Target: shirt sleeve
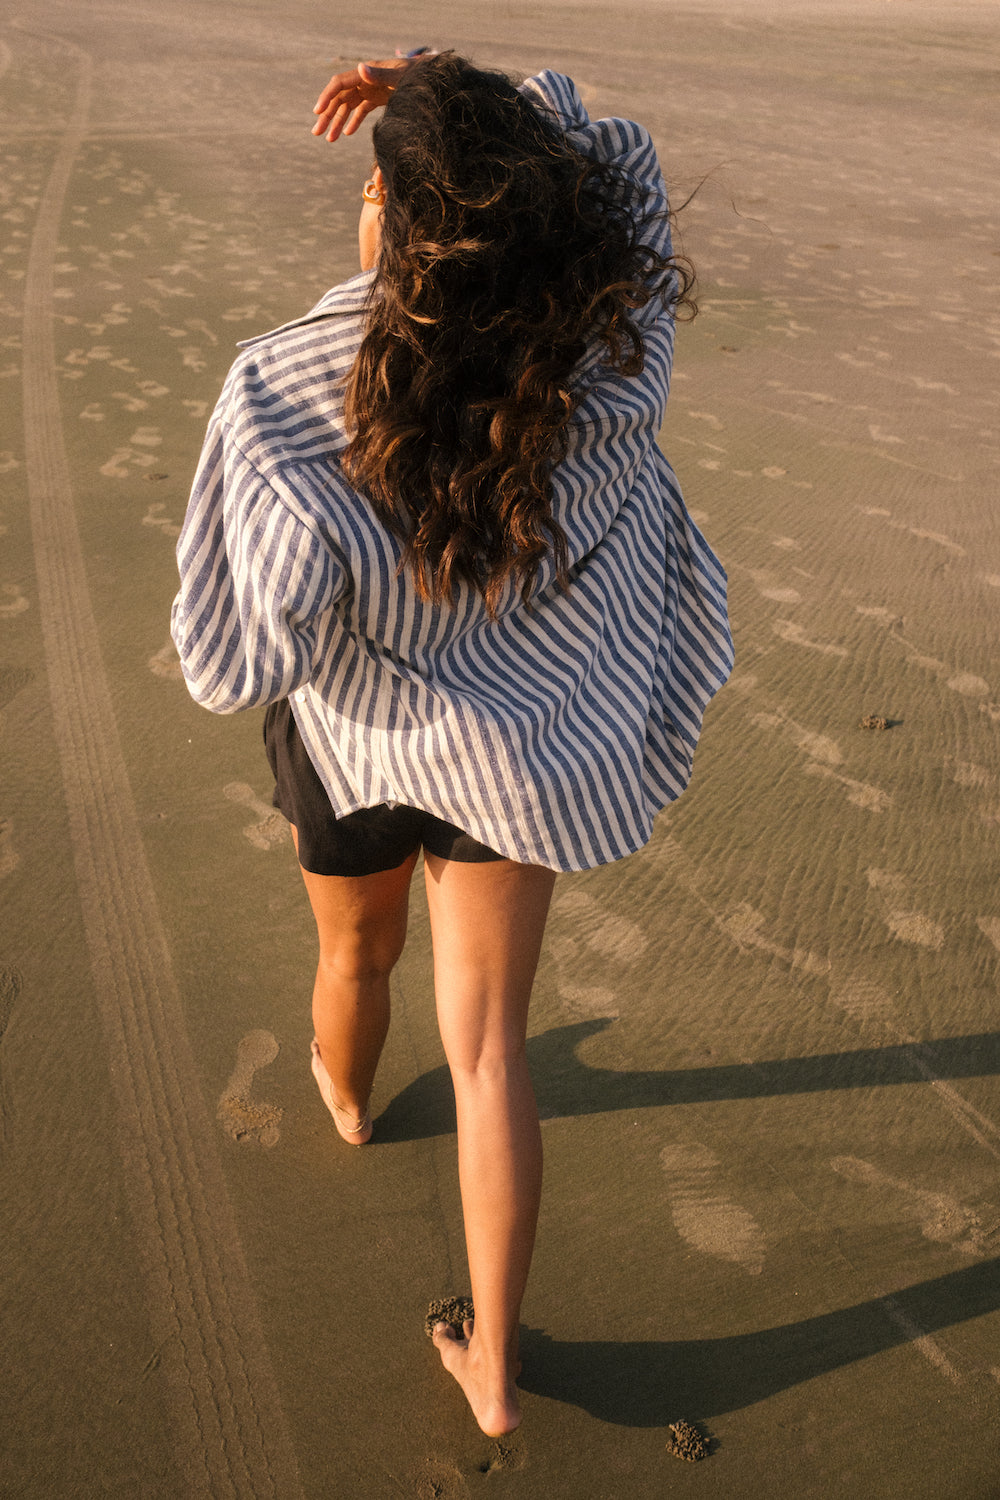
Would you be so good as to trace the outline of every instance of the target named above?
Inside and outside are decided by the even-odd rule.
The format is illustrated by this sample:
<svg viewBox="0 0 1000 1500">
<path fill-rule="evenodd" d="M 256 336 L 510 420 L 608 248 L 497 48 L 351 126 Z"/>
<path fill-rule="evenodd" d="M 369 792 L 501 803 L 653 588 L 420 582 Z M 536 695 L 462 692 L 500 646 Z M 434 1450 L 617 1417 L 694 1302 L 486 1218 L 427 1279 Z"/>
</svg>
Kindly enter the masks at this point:
<svg viewBox="0 0 1000 1500">
<path fill-rule="evenodd" d="M 177 552 L 181 586 L 172 608 L 171 631 L 189 691 L 197 702 L 215 713 L 231 713 L 283 697 L 310 680 L 316 648 L 329 612 L 346 587 L 346 570 L 314 522 L 280 496 L 233 441 L 231 431 L 217 413 L 205 442 Z"/>
<path fill-rule="evenodd" d="M 641 227 L 639 239 L 666 259 L 672 254 L 668 197 L 655 147 L 648 131 L 642 125 L 627 119 L 607 118 L 591 121 L 572 79 L 551 70 L 546 70 L 524 82 L 520 90 L 535 104 L 540 103 L 553 114 L 571 142 L 578 150 L 594 159 L 617 167 L 631 179 L 636 191 L 635 216 Z"/>
</svg>

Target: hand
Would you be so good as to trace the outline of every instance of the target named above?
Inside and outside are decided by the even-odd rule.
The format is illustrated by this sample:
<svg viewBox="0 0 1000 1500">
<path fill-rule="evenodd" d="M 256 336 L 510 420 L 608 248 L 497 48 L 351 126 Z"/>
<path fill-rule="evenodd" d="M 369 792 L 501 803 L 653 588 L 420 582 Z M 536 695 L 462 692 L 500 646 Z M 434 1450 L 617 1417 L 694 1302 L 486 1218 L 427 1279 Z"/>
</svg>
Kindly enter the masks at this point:
<svg viewBox="0 0 1000 1500">
<path fill-rule="evenodd" d="M 329 142 L 335 142 L 342 134 L 348 136 L 355 133 L 367 115 L 386 104 L 401 72 L 409 68 L 416 59 L 404 57 L 369 63 L 360 63 L 351 70 L 335 75 L 321 93 L 313 110 L 318 118 L 312 129 L 314 136 L 324 135 Z"/>
</svg>

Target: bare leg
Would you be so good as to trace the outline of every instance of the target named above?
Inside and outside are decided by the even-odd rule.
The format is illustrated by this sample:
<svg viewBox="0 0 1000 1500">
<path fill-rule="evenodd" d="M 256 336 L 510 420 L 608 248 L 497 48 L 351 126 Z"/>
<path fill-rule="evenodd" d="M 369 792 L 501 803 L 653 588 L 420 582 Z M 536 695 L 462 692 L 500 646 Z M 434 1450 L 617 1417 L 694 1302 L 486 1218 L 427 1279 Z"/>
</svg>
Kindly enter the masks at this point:
<svg viewBox="0 0 1000 1500">
<path fill-rule="evenodd" d="M 334 1100 L 347 1120 L 364 1117 L 390 1020 L 389 977 L 405 943 L 409 886 L 416 854 L 395 870 L 363 877 L 334 877 L 302 872 L 318 930 L 320 952 L 313 997 L 313 1021 L 321 1058 L 330 1078 Z"/>
<path fill-rule="evenodd" d="M 514 1430 L 521 1417 L 515 1385 L 519 1312 L 531 1261 L 541 1189 L 542 1155 L 537 1109 L 525 1057 L 528 1006 L 555 876 L 550 870 L 508 862 L 465 864 L 424 855 L 434 952 L 435 982 L 440 1029 L 456 1095 L 460 1181 L 475 1320 L 460 1339 L 440 1324 L 433 1337 L 445 1366 L 460 1383 L 481 1428 L 492 1436 Z"/>
</svg>

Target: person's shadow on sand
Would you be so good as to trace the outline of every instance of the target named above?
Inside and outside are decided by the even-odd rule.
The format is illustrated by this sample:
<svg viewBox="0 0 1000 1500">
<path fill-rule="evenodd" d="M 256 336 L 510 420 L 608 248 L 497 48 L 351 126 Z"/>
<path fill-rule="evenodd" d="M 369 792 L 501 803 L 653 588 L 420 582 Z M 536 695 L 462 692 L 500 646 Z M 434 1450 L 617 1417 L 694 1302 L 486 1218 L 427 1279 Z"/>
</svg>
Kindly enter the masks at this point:
<svg viewBox="0 0 1000 1500">
<path fill-rule="evenodd" d="M 630 1427 L 663 1427 L 679 1414 L 703 1420 L 750 1405 L 794 1385 L 946 1327 L 1000 1309 L 1000 1259 L 991 1259 L 879 1299 L 779 1327 L 725 1338 L 679 1341 L 556 1341 L 540 1330 L 522 1329 L 524 1368 L 518 1384 L 525 1390 L 575 1404 L 601 1420 Z M 576 1058 L 575 1048 L 613 1023 L 605 1018 L 552 1029 L 527 1041 L 541 1118 L 570 1117 L 611 1111 L 899 1084 L 1000 1073 L 1000 1032 L 799 1058 L 663 1071 L 615 1071 L 592 1067 Z M 455 1131 L 454 1103 L 446 1066 L 425 1073 L 400 1093 L 377 1119 L 377 1139 L 384 1143 L 430 1137 Z"/>
<path fill-rule="evenodd" d="M 1000 1073 L 1000 1033 L 987 1033 L 798 1058 L 659 1071 L 617 1071 L 594 1067 L 577 1059 L 576 1047 L 612 1024 L 611 1019 L 599 1018 L 552 1029 L 528 1039 L 527 1050 L 541 1118 L 573 1117 L 621 1110 L 788 1095 L 835 1089 L 876 1087 Z M 385 1143 L 426 1138 L 456 1131 L 454 1105 L 447 1068 L 443 1065 L 422 1075 L 398 1094 L 378 1117 L 377 1140 Z"/>
<path fill-rule="evenodd" d="M 522 1328 L 521 1345 L 524 1367 L 518 1383 L 521 1389 L 577 1405 L 601 1420 L 629 1427 L 663 1427 L 680 1415 L 701 1420 L 746 1407 L 800 1383 L 909 1342 L 918 1337 L 1000 1309 L 1000 1260 L 995 1258 L 858 1305 L 760 1332 L 722 1338 L 671 1342 L 633 1341 L 615 1342 L 555 1341 L 539 1330 Z"/>
</svg>

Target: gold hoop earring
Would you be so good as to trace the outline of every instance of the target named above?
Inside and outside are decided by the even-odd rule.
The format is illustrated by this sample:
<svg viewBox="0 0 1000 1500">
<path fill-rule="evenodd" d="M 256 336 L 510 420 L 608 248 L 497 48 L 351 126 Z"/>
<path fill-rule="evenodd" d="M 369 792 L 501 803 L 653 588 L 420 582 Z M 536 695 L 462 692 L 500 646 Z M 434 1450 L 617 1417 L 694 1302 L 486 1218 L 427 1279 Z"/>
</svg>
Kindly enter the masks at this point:
<svg viewBox="0 0 1000 1500">
<path fill-rule="evenodd" d="M 380 188 L 374 179 L 370 179 L 364 183 L 362 191 L 362 196 L 365 201 L 379 206 L 383 206 L 385 202 L 385 192 L 383 188 Z"/>
</svg>

